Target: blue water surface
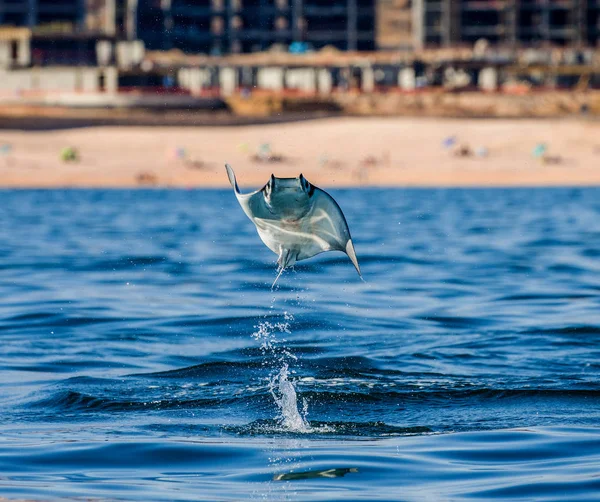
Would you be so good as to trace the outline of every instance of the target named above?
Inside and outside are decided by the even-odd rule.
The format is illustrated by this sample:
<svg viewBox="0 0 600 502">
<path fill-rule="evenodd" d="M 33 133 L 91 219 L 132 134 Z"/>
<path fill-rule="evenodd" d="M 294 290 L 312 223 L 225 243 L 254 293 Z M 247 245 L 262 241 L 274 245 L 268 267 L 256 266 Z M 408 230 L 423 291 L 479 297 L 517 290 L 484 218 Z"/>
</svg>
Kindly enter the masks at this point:
<svg viewBox="0 0 600 502">
<path fill-rule="evenodd" d="M 285 272 L 273 291 L 277 257 L 263 245 L 229 190 L 100 190 L 0 191 L 0 497 L 41 500 L 68 498 L 123 500 L 599 500 L 600 487 L 600 189 L 364 189 L 332 191 L 347 216 L 366 283 L 361 281 L 346 256 L 329 252 Z M 282 402 L 292 396 L 292 408 L 306 426 L 294 427 Z"/>
</svg>

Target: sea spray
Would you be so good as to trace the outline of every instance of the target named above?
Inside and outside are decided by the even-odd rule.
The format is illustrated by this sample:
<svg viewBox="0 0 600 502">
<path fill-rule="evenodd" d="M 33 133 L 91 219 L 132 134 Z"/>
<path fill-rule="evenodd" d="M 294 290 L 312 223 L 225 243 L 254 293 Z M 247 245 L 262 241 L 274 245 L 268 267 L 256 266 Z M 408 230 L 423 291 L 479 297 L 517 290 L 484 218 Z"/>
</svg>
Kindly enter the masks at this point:
<svg viewBox="0 0 600 502">
<path fill-rule="evenodd" d="M 310 432 L 311 428 L 306 420 L 307 404 L 303 399 L 303 410 L 304 416 L 300 412 L 298 408 L 298 400 L 296 390 L 293 382 L 288 379 L 288 366 L 285 362 L 278 374 L 270 380 L 270 390 L 280 411 L 280 421 L 282 426 L 286 429 L 298 432 Z"/>
<path fill-rule="evenodd" d="M 285 345 L 286 339 L 279 336 L 291 333 L 291 322 L 295 319 L 291 313 L 283 312 L 283 321 L 278 322 L 262 321 L 255 327 L 256 331 L 252 335 L 254 339 L 261 343 L 260 347 L 264 357 L 263 364 L 271 368 L 271 373 L 269 377 L 269 389 L 279 410 L 280 414 L 277 418 L 283 429 L 296 432 L 310 432 L 311 428 L 306 419 L 308 408 L 307 402 L 303 400 L 302 413 L 298 408 L 298 397 L 294 383 L 289 377 L 290 373 L 289 365 L 292 360 L 296 362 L 297 358 Z"/>
</svg>

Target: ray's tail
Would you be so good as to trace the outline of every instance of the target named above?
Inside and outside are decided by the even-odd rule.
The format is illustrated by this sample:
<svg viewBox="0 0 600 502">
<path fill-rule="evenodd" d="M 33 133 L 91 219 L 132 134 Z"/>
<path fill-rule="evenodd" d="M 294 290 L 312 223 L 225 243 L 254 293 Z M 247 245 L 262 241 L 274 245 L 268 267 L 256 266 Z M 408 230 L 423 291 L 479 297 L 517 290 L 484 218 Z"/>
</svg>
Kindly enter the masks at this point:
<svg viewBox="0 0 600 502">
<path fill-rule="evenodd" d="M 280 266 L 278 269 L 278 273 L 271 287 L 271 290 L 273 290 L 278 280 L 282 274 L 285 269 L 285 268 Z"/>
</svg>

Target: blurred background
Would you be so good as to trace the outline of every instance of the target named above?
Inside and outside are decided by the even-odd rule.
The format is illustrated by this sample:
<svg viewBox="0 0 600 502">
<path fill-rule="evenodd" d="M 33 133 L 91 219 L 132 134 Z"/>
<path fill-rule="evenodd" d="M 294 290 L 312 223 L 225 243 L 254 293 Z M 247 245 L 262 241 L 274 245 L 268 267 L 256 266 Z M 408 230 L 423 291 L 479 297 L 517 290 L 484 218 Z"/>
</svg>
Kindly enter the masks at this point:
<svg viewBox="0 0 600 502">
<path fill-rule="evenodd" d="M 600 0 L 0 0 L 0 445 L 0 500 L 199 500 L 343 500 L 598 501 L 600 451 Z M 222 164 L 231 163 L 242 191 L 264 185 L 270 177 L 303 176 L 331 193 L 347 217 L 365 283 L 343 254 L 325 253 L 277 276 L 276 255 L 265 247 L 236 201 Z"/>
<path fill-rule="evenodd" d="M 587 184 L 600 182 L 594 168 L 600 158 L 600 142 L 595 118 L 600 114 L 600 0 L 20 0 L 6 0 L 0 3 L 0 132 L 0 174 L 4 185 L 200 185 L 223 184 L 214 174 L 225 160 L 267 164 L 275 162 L 285 171 L 296 172 L 298 164 L 308 165 L 316 177 L 329 170 L 321 182 L 347 184 Z M 94 126 L 127 127 L 122 136 L 105 127 L 100 135 L 45 135 L 41 150 L 39 136 L 17 134 L 13 131 L 52 131 Z M 206 128 L 188 141 L 179 141 L 180 133 L 142 129 L 148 126 L 211 126 L 216 136 L 201 140 Z M 305 134 L 328 140 L 305 157 Z M 290 125 L 294 121 L 327 118 L 309 130 Z M 565 134 L 557 134 L 557 119 L 578 120 Z M 30 173 L 43 163 L 54 176 Z M 423 144 L 436 145 L 430 158 L 423 158 Z M 243 133 L 218 128 L 232 125 L 248 126 Z M 97 169 L 100 162 L 116 168 L 112 175 Z M 79 171 L 62 172 L 65 163 L 79 164 Z M 376 144 L 356 145 L 357 135 Z M 258 176 L 250 180 L 257 183 L 265 174 L 257 165 Z M 439 165 L 450 165 L 451 172 L 439 173 Z M 363 122 L 349 119 L 367 117 L 380 119 Z M 442 118 L 446 121 L 422 121 L 423 117 Z M 573 168 L 568 176 L 556 166 Z M 503 119 L 494 124 L 479 119 Z M 285 128 L 265 126 L 285 122 Z"/>
</svg>

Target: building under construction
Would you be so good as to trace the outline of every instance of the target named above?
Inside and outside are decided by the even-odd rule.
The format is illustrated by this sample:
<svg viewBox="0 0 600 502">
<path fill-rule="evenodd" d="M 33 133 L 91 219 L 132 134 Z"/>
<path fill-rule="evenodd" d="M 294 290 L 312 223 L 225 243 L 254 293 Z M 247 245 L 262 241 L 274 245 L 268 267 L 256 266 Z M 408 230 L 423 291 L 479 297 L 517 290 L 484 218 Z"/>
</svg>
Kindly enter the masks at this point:
<svg viewBox="0 0 600 502">
<path fill-rule="evenodd" d="M 79 27 L 83 23 L 85 16 L 85 2 L 78 0 L 3 0 L 0 4 L 0 25 L 4 25 L 30 28 L 37 27 L 52 26 L 56 27 L 61 26 L 66 29 Z"/>
<path fill-rule="evenodd" d="M 215 55 L 266 50 L 276 45 L 288 46 L 296 41 L 297 50 L 330 46 L 343 50 L 375 50 L 375 0 L 194 0 L 168 0 L 157 2 L 140 0 L 138 4 L 138 27 L 137 36 L 143 40 L 149 49 L 166 49 L 177 48 L 187 52 L 211 53 Z"/>
<path fill-rule="evenodd" d="M 297 52 L 331 46 L 343 51 L 371 51 L 377 49 L 403 51 L 426 48 L 471 46 L 483 38 L 493 45 L 510 48 L 567 46 L 577 48 L 598 46 L 600 42 L 600 0 L 0 0 L 0 25 L 22 27 L 49 34 L 97 34 L 129 40 L 141 39 L 149 50 L 179 49 L 184 52 L 218 55 L 263 51 L 278 46 Z"/>
<path fill-rule="evenodd" d="M 56 32 L 83 32 L 102 33 L 126 39 L 140 38 L 149 49 L 162 50 L 179 49 L 185 52 L 211 54 L 215 55 L 266 50 L 278 44 L 288 47 L 296 41 L 295 50 L 300 51 L 332 46 L 340 50 L 371 51 L 375 49 L 375 0 L 2 0 L 0 4 L 0 24 Z"/>
<path fill-rule="evenodd" d="M 413 38 L 415 48 L 471 45 L 482 38 L 492 44 L 513 47 L 574 46 L 572 47 L 597 46 L 600 41 L 600 0 L 413 0 Z"/>
<path fill-rule="evenodd" d="M 137 12 L 138 0 L 1 0 L 0 5 L 0 26 L 17 27 L 26 27 L 40 33 L 71 35 L 77 33 L 100 34 L 131 39 L 135 38 L 137 22 Z M 139 0 L 142 5 L 149 2 Z"/>
</svg>

